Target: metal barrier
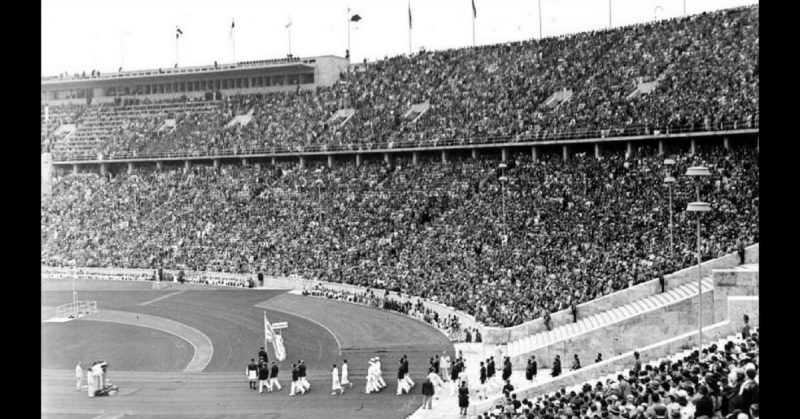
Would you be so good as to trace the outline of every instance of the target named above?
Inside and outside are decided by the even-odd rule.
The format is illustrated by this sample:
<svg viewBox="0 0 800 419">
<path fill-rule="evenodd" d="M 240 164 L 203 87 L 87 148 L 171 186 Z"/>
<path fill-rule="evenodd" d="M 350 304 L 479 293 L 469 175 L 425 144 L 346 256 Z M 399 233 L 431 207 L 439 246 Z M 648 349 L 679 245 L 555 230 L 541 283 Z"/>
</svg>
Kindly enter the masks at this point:
<svg viewBox="0 0 800 419">
<path fill-rule="evenodd" d="M 68 318 L 66 317 L 76 318 L 96 313 L 97 311 L 97 301 L 78 301 L 58 306 L 56 311 L 59 318 Z"/>
</svg>

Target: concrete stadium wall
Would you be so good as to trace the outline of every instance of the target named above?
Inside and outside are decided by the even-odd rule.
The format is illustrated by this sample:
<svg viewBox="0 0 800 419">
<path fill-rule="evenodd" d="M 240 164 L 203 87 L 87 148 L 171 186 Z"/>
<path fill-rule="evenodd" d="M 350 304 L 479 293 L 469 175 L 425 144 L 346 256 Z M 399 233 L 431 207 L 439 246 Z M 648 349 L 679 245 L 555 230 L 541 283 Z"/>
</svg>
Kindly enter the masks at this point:
<svg viewBox="0 0 800 419">
<path fill-rule="evenodd" d="M 714 283 L 714 317 L 715 321 L 721 321 L 727 319 L 738 322 L 743 324 L 742 315 L 748 314 L 752 321 L 754 313 L 757 317 L 758 312 L 759 278 L 759 271 L 755 270 L 743 271 L 745 270 L 724 269 L 715 271 L 712 276 Z M 750 311 L 741 311 L 748 308 L 748 300 L 736 299 L 734 304 L 741 313 L 735 312 L 731 312 L 731 297 L 756 297 L 755 303 L 755 307 L 749 307 Z"/>
<path fill-rule="evenodd" d="M 577 305 L 579 320 L 656 294 L 660 292 L 660 286 L 657 278 L 611 294 Z M 505 344 L 546 330 L 543 319 L 539 318 L 520 325 L 508 328 L 485 327 L 481 328 L 484 343 L 492 344 Z M 734 253 L 722 257 L 701 263 L 702 278 L 711 275 L 712 270 L 731 267 L 739 264 L 738 254 Z M 680 286 L 697 279 L 697 267 L 693 266 L 665 276 L 666 288 L 670 289 Z M 570 310 L 566 309 L 551 314 L 551 326 L 555 327 L 573 322 Z M 754 244 L 746 249 L 746 263 L 758 262 L 759 244 Z"/>
<path fill-rule="evenodd" d="M 733 296 L 727 298 L 727 306 L 728 318 L 738 332 L 744 327 L 743 315 L 746 314 L 749 316 L 749 322 L 752 328 L 759 326 L 759 296 Z"/>
<path fill-rule="evenodd" d="M 555 379 L 546 383 L 529 388 L 516 391 L 518 399 L 532 398 L 568 387 L 580 385 L 588 381 L 632 367 L 634 362 L 633 351 L 632 350 L 598 363 L 587 365 L 576 371 L 569 371 L 569 365 L 562 363 L 564 373 Z M 672 355 L 689 348 L 693 348 L 699 344 L 699 338 L 697 329 L 676 336 L 635 350 L 640 353 L 641 362 L 645 363 Z M 732 335 L 740 331 L 729 321 L 723 321 L 703 328 L 703 342 L 705 343 Z M 468 414 L 474 415 L 491 410 L 503 400 L 502 395 L 470 406 Z M 514 374 L 522 373 L 515 370 Z"/>
<path fill-rule="evenodd" d="M 122 280 L 150 281 L 157 269 L 118 268 L 98 268 L 76 267 L 75 272 L 76 279 Z M 234 281 L 242 285 L 249 279 L 257 282 L 256 275 L 212 272 L 184 271 L 187 282 L 194 283 L 209 282 L 213 284 L 223 281 Z M 303 281 L 298 278 L 264 276 L 265 289 L 301 289 Z M 49 279 L 69 279 L 73 277 L 72 269 L 68 267 L 43 267 L 41 269 L 41 277 Z M 164 273 L 176 278 L 179 271 L 164 269 Z"/>
<path fill-rule="evenodd" d="M 596 329 L 511 359 L 515 369 L 524 369 L 528 359 L 533 354 L 540 364 L 551 365 L 556 354 L 561 356 L 563 370 L 570 370 L 574 354 L 578 354 L 582 364 L 586 364 L 595 359 L 598 352 L 603 353 L 603 358 L 610 358 L 638 347 L 644 347 L 697 329 L 699 308 L 698 300 L 696 296 L 630 318 L 614 324 Z M 709 290 L 702 294 L 703 316 L 703 324 L 712 324 L 712 313 L 711 306 L 714 302 L 713 291 Z"/>
</svg>

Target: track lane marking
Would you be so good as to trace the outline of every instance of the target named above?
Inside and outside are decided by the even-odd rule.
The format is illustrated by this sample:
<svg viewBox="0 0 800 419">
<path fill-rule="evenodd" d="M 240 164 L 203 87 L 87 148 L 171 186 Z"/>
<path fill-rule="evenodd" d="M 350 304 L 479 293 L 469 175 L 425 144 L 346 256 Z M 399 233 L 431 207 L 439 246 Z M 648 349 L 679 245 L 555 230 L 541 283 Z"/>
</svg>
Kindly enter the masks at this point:
<svg viewBox="0 0 800 419">
<path fill-rule="evenodd" d="M 143 306 L 151 304 L 160 301 L 178 294 L 184 293 L 187 290 L 182 290 L 180 291 L 174 292 L 158 297 L 138 304 L 139 306 Z"/>
<path fill-rule="evenodd" d="M 116 323 L 149 328 L 164 332 L 178 337 L 190 343 L 194 349 L 193 357 L 182 372 L 202 372 L 210 362 L 214 352 L 213 345 L 210 338 L 197 329 L 182 323 L 166 318 L 139 313 L 110 310 L 102 310 L 93 315 L 76 319 L 76 321 L 89 320 Z"/>
</svg>

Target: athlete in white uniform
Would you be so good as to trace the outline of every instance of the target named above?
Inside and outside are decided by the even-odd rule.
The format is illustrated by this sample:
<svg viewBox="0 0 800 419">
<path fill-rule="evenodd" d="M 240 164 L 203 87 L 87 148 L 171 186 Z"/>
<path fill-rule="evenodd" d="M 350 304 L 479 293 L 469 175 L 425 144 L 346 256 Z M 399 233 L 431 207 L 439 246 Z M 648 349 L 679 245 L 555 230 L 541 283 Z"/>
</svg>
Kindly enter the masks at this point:
<svg viewBox="0 0 800 419">
<path fill-rule="evenodd" d="M 332 391 L 331 395 L 336 395 L 336 390 L 340 391 L 340 394 L 343 394 L 344 390 L 342 387 L 339 376 L 339 372 L 337 367 L 336 364 L 333 364 L 332 372 Z"/>
<path fill-rule="evenodd" d="M 80 361 L 76 365 L 75 369 L 76 383 L 76 387 L 77 391 L 81 391 L 81 383 L 83 375 L 83 371 L 81 367 Z"/>
<path fill-rule="evenodd" d="M 375 362 L 376 376 L 378 387 L 381 389 L 386 387 L 386 383 L 382 377 L 381 363 L 379 355 L 378 357 L 375 357 Z"/>
<path fill-rule="evenodd" d="M 347 360 L 345 359 L 342 364 L 342 370 L 341 382 L 343 389 L 344 387 L 345 386 L 349 386 L 351 389 L 353 385 L 349 380 L 348 376 L 349 374 Z"/>
</svg>

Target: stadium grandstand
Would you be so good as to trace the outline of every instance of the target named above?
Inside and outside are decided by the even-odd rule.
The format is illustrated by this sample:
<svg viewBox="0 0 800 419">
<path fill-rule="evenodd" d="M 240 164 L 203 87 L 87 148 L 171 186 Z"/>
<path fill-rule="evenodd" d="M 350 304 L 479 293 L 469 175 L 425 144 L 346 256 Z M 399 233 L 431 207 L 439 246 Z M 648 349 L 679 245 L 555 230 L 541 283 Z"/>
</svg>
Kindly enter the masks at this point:
<svg viewBox="0 0 800 419">
<path fill-rule="evenodd" d="M 542 39 L 415 53 L 352 66 L 348 58 L 327 55 L 145 70 L 51 76 L 41 78 L 41 145 L 42 159 L 41 260 L 44 278 L 161 280 L 163 272 L 196 286 L 244 287 L 292 289 L 298 301 L 401 313 L 441 330 L 454 343 L 453 362 L 467 368 L 469 418 L 758 418 L 759 345 L 758 322 L 759 167 L 759 9 L 756 5 Z M 436 392 L 433 411 L 402 411 L 417 419 L 459 417 L 458 373 Z M 481 382 L 481 365 L 492 355 L 506 378 Z M 584 363 L 564 374 L 552 365 L 557 356 L 568 371 L 574 357 Z M 539 379 L 525 378 L 529 361 L 539 361 Z M 385 363 L 394 392 L 394 357 Z M 381 417 L 381 412 L 367 410 L 353 417 Z M 314 320 L 312 307 L 294 312 Z M 331 365 L 318 366 L 329 381 Z M 368 372 L 358 369 L 357 386 Z"/>
</svg>

